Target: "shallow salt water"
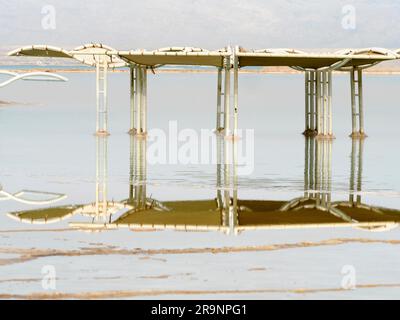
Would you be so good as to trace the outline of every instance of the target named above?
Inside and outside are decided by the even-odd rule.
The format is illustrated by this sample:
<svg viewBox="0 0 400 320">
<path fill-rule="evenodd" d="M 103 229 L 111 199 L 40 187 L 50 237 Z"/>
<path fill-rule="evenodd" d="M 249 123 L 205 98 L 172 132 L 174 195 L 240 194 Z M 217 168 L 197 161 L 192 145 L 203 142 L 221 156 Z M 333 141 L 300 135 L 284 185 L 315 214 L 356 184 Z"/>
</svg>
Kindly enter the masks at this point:
<svg viewBox="0 0 400 320">
<path fill-rule="evenodd" d="M 70 81 L 63 83 L 22 81 L 1 89 L 0 100 L 15 103 L 0 106 L 0 183 L 3 191 L 13 195 L 21 190 L 43 191 L 66 195 L 66 199 L 50 205 L 31 205 L 7 198 L 0 201 L 0 297 L 16 298 L 45 297 L 86 298 L 295 298 L 300 299 L 323 298 L 397 298 L 400 287 L 399 227 L 377 233 L 353 227 L 316 228 L 321 219 L 297 218 L 308 228 L 253 230 L 242 230 L 228 234 L 221 231 L 191 232 L 119 229 L 99 232 L 85 232 L 71 228 L 71 222 L 90 224 L 93 218 L 79 214 L 51 223 L 33 224 L 10 219 L 9 213 L 58 206 L 90 204 L 95 201 L 96 171 L 95 104 L 95 75 L 91 73 L 64 73 Z M 300 134 L 304 128 L 304 79 L 301 75 L 240 74 L 239 128 L 254 129 L 254 170 L 249 174 L 237 176 L 237 198 L 244 212 L 252 210 L 252 204 L 243 201 L 255 200 L 286 203 L 307 193 L 322 199 L 329 197 L 329 203 L 348 202 L 352 183 L 361 203 L 377 209 L 363 222 L 380 221 L 387 212 L 380 207 L 389 208 L 394 221 L 400 206 L 400 183 L 398 138 L 400 134 L 398 100 L 399 76 L 366 75 L 364 79 L 365 125 L 368 136 L 361 144 L 348 138 L 351 129 L 349 78 L 344 75 L 334 75 L 333 98 L 333 126 L 336 139 L 331 142 L 315 141 L 313 145 Z M 170 121 L 176 121 L 179 130 L 189 128 L 198 131 L 215 128 L 216 73 L 161 73 L 155 75 L 149 74 L 148 95 L 148 127 L 168 131 Z M 131 159 L 132 141 L 127 132 L 129 128 L 128 73 L 112 73 L 109 81 L 110 135 L 106 140 L 107 150 L 107 198 L 116 202 L 129 198 L 130 164 L 138 162 Z M 146 164 L 146 196 L 163 203 L 191 200 L 214 200 L 217 196 L 217 166 L 213 164 Z M 42 283 L 46 266 L 53 266 L 56 273 L 56 288 L 44 289 Z M 349 269 L 356 288 L 349 291 L 343 284 L 349 275 Z M 306 163 L 318 149 L 321 153 L 313 168 Z M 291 210 L 283 224 L 304 211 Z M 32 194 L 30 200 L 50 196 L 45 194 Z M 198 208 L 188 209 L 187 216 L 191 217 Z M 277 220 L 284 216 L 273 211 Z M 351 208 L 345 212 L 350 216 L 354 213 Z M 314 216 L 330 215 L 322 211 Z M 318 183 L 305 181 L 314 178 Z"/>
</svg>

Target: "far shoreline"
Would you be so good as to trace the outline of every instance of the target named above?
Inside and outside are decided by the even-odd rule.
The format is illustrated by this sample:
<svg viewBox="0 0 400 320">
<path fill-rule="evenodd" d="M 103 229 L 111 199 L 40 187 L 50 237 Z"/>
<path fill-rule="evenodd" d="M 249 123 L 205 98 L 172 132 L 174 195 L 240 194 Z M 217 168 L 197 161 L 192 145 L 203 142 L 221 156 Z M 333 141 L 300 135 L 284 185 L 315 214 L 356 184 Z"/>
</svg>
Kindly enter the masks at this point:
<svg viewBox="0 0 400 320">
<path fill-rule="evenodd" d="M 45 68 L 47 67 L 33 68 L 23 68 L 26 66 L 20 65 L 22 66 L 16 65 L 12 66 L 8 69 L 6 65 L 0 66 L 1 70 L 11 70 L 14 72 L 35 72 L 42 71 L 40 72 L 75 73 L 94 73 L 96 68 L 87 68 L 83 69 L 78 67 L 77 68 L 71 67 L 72 68 L 55 67 Z M 245 69 L 239 70 L 239 73 L 244 74 L 302 74 L 303 72 L 286 68 L 282 69 L 278 68 L 269 69 L 265 68 L 263 69 L 252 70 L 250 69 Z M 176 68 L 164 69 L 154 69 L 154 71 L 150 70 L 149 72 L 160 73 L 193 73 L 212 74 L 216 74 L 218 70 L 207 69 L 203 70 L 199 69 L 182 69 Z M 374 75 L 400 75 L 400 69 L 390 70 L 384 69 L 380 70 L 374 69 L 366 69 L 362 72 L 365 74 Z M 130 69 L 124 68 L 120 68 L 118 69 L 110 69 L 109 72 L 114 73 L 128 73 Z M 338 74 L 346 74 L 346 71 L 333 71 L 333 73 Z"/>
</svg>

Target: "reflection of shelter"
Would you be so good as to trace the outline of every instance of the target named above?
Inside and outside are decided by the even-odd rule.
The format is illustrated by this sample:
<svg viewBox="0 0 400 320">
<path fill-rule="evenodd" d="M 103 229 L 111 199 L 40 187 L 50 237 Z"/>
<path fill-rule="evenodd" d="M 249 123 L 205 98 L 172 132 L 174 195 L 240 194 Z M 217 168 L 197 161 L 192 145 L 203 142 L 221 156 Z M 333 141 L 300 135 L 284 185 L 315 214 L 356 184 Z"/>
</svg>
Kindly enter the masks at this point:
<svg viewBox="0 0 400 320">
<path fill-rule="evenodd" d="M 247 230 L 264 229 L 273 229 L 351 226 L 374 230 L 394 225 L 400 218 L 398 211 L 382 208 L 371 207 L 367 212 L 363 206 L 354 207 L 342 202 L 331 202 L 331 163 L 332 141 L 324 139 L 305 138 L 304 196 L 288 201 L 260 200 L 246 200 L 238 198 L 235 158 L 235 141 L 222 139 L 217 142 L 217 192 L 215 200 L 176 201 L 168 201 L 161 203 L 153 199 L 146 197 L 145 180 L 146 173 L 145 164 L 145 139 L 132 138 L 133 150 L 131 160 L 130 196 L 128 201 L 134 208 L 109 223 L 104 224 L 92 223 L 74 223 L 70 225 L 77 228 L 110 229 L 125 227 L 132 229 L 167 229 L 191 231 L 207 230 L 222 231 L 228 233 L 236 233 Z M 352 165 L 350 178 L 353 182 L 356 168 Z M 358 162 L 361 163 L 362 153 L 358 153 Z M 352 164 L 354 163 L 355 151 L 353 150 Z M 359 182 L 359 191 L 362 186 Z M 360 144 L 364 143 L 359 139 Z"/>
<path fill-rule="evenodd" d="M 59 221 L 69 217 L 74 208 L 72 207 L 60 207 L 58 208 L 49 208 L 10 213 L 7 215 L 11 218 L 21 222 L 34 223 L 43 223 Z M 0 184 L 0 200 L 8 200 L 10 199 L 22 203 L 32 205 L 47 205 L 55 203 L 64 199 L 67 197 L 65 194 L 28 190 L 22 190 L 13 194 L 3 191 Z"/>
<path fill-rule="evenodd" d="M 288 201 L 255 201 L 249 200 L 239 201 L 239 206 L 246 209 L 239 213 L 239 229 L 282 228 L 327 227 L 351 226 L 371 230 L 381 230 L 396 226 L 400 219 L 400 211 L 361 204 L 361 195 L 356 195 L 358 200 L 354 201 L 354 192 L 361 192 L 362 158 L 362 148 L 364 141 L 360 139 L 352 141 L 350 184 L 351 188 L 348 202 L 331 202 L 331 163 L 332 141 L 324 139 L 305 138 L 304 196 Z M 357 174 L 357 183 L 354 181 Z"/>
<path fill-rule="evenodd" d="M 217 150 L 216 195 L 214 199 L 186 201 L 169 201 L 161 202 L 147 195 L 146 184 L 147 169 L 146 164 L 146 137 L 131 136 L 129 194 L 127 199 L 119 202 L 109 201 L 107 197 L 107 136 L 97 137 L 98 148 L 97 157 L 96 202 L 88 205 L 64 208 L 65 217 L 69 215 L 68 210 L 72 210 L 71 214 L 89 215 L 91 222 L 72 222 L 69 226 L 82 230 L 105 230 L 125 227 L 134 230 L 163 230 L 167 229 L 189 231 L 219 231 L 231 234 L 235 234 L 248 230 L 335 227 L 353 227 L 377 231 L 395 227 L 400 220 L 400 211 L 366 205 L 361 202 L 362 154 L 363 140 L 354 140 L 352 147 L 349 201 L 331 201 L 332 188 L 331 173 L 332 141 L 325 139 L 305 138 L 304 192 L 302 196 L 288 201 L 242 199 L 238 198 L 236 163 L 237 141 L 220 137 L 217 141 Z M 20 215 L 20 220 L 55 221 L 62 213 L 50 208 L 41 210 L 12 214 L 15 216 Z"/>
<path fill-rule="evenodd" d="M 215 199 L 186 201 L 169 201 L 161 202 L 153 198 L 148 197 L 146 193 L 146 137 L 131 136 L 129 197 L 125 202 L 132 208 L 109 223 L 104 224 L 92 223 L 71 223 L 71 226 L 79 228 L 104 228 L 127 227 L 135 229 L 152 229 L 156 228 L 186 230 L 223 230 L 227 232 L 237 223 L 236 207 L 237 203 L 237 195 L 235 186 L 236 180 L 233 175 L 235 171 L 232 158 L 234 141 L 225 139 L 220 135 L 216 135 L 217 157 L 217 194 Z"/>
<path fill-rule="evenodd" d="M 95 194 L 95 200 L 94 202 L 82 205 L 74 205 L 58 207 L 54 207 L 34 210 L 30 210 L 19 212 L 14 212 L 9 214 L 10 217 L 22 222 L 37 223 L 48 223 L 60 221 L 76 215 L 88 216 L 94 221 L 107 221 L 107 219 L 111 219 L 113 215 L 117 214 L 121 211 L 131 208 L 128 204 L 122 202 L 118 202 L 108 199 L 108 137 L 105 135 L 96 136 L 96 171 Z M 55 202 L 55 201 L 42 202 L 42 204 L 49 204 Z"/>
<path fill-rule="evenodd" d="M 135 207 L 110 223 L 102 224 L 73 223 L 72 226 L 78 228 L 110 229 L 124 227 L 132 229 L 167 229 L 191 231 L 208 230 L 222 231 L 228 233 L 238 233 L 246 230 L 326 227 L 342 227 L 349 226 L 377 230 L 394 226 L 400 219 L 398 211 L 382 208 L 370 207 L 357 205 L 341 202 L 332 202 L 331 196 L 332 186 L 331 175 L 332 141 L 324 139 L 305 138 L 304 196 L 288 201 L 260 200 L 246 200 L 238 198 L 237 189 L 235 156 L 236 141 L 222 139 L 217 142 L 217 192 L 215 201 L 211 200 L 181 201 L 167 201 L 154 206 L 154 199 L 145 198 L 145 157 L 130 157 L 134 159 L 131 173 L 130 203 Z M 357 153 L 354 149 L 357 142 L 362 146 L 362 140 L 353 141 L 352 164 L 357 157 L 359 165 L 362 161 L 362 152 Z M 354 181 L 356 167 L 359 177 L 362 166 L 351 166 L 350 182 Z M 146 140 L 133 138 L 133 142 L 143 146 Z M 137 154 L 144 154 L 142 147 L 137 147 Z M 361 191 L 361 182 L 360 177 L 358 187 L 357 191 Z"/>
<path fill-rule="evenodd" d="M 54 203 L 64 199 L 67 197 L 65 194 L 56 193 L 52 192 L 37 191 L 33 190 L 22 190 L 15 193 L 11 193 L 4 191 L 0 184 L 0 201 L 9 200 L 13 200 L 21 203 L 33 205 L 45 205 Z"/>
<path fill-rule="evenodd" d="M 130 176 L 130 182 L 129 197 L 127 201 L 133 208 L 113 221 L 108 227 L 121 226 L 128 226 L 131 228 L 171 228 L 185 230 L 218 230 L 222 227 L 228 228 L 235 216 L 233 206 L 235 202 L 232 197 L 231 184 L 234 182 L 231 176 L 233 167 L 232 160 L 228 158 L 227 154 L 232 152 L 232 142 L 223 138 L 224 137 L 216 134 L 217 156 L 217 194 L 216 199 L 206 200 L 180 201 L 169 201 L 161 202 L 153 198 L 146 197 L 146 149 L 147 143 L 146 138 L 134 136 L 131 136 Z"/>
<path fill-rule="evenodd" d="M 58 222 L 69 218 L 74 215 L 77 206 L 65 206 L 63 207 L 55 207 L 40 209 L 24 211 L 11 213 L 8 214 L 9 217 L 17 221 L 26 223 L 35 224 L 45 224 Z"/>
</svg>

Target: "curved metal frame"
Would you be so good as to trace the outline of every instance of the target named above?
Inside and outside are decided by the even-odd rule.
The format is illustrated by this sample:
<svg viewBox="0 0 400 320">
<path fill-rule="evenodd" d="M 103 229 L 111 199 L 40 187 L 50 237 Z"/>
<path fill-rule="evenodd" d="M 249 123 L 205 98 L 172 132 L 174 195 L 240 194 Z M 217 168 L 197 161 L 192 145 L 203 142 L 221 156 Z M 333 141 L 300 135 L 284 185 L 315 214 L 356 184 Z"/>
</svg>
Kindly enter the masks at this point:
<svg viewBox="0 0 400 320">
<path fill-rule="evenodd" d="M 345 55 L 356 55 L 375 54 L 385 56 L 389 56 L 393 58 L 394 59 L 398 59 L 400 58 L 398 53 L 394 52 L 394 51 L 383 48 L 364 48 L 360 49 L 345 49 L 339 50 L 335 52 L 336 54 Z M 362 65 L 356 67 L 361 70 L 369 68 L 374 66 L 380 63 L 382 61 L 377 61 L 370 64 Z M 350 71 L 354 68 L 352 66 L 350 67 L 344 67 L 338 69 L 341 71 Z"/>
<path fill-rule="evenodd" d="M 47 81 L 58 81 L 65 82 L 69 80 L 67 78 L 57 74 L 46 72 L 39 72 L 19 73 L 8 71 L 0 70 L 0 74 L 9 75 L 7 76 L 12 76 L 12 78 L 1 83 L 0 84 L 0 88 L 8 85 L 16 81 L 21 79 L 24 80 Z M 36 77 L 41 77 L 43 78 L 35 79 L 30 79 Z"/>
</svg>

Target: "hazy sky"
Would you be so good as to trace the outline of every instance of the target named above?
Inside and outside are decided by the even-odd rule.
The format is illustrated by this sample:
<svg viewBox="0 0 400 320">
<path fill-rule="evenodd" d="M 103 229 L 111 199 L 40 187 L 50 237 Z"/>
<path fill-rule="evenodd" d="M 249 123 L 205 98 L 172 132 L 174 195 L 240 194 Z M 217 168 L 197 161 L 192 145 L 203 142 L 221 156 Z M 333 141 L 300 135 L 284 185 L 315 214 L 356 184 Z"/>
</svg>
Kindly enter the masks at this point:
<svg viewBox="0 0 400 320">
<path fill-rule="evenodd" d="M 0 46 L 13 46 L 37 43 L 53 44 L 70 48 L 89 42 L 101 42 L 120 49 L 146 48 L 151 49 L 166 46 L 199 46 L 212 49 L 237 44 L 247 47 L 262 48 L 272 47 L 327 48 L 376 46 L 395 48 L 400 47 L 400 29 L 398 25 L 400 18 L 400 0 L 356 0 L 352 1 L 314 0 L 176 0 L 117 0 L 113 1 L 83 0 L 0 0 Z M 53 6 L 56 14 L 47 19 L 49 13 L 47 5 Z M 55 21 L 55 29 L 45 29 L 42 25 L 44 20 L 46 27 Z"/>
</svg>

